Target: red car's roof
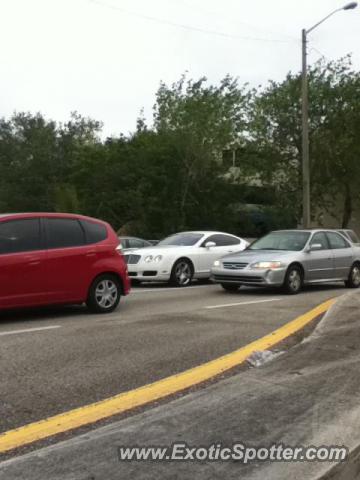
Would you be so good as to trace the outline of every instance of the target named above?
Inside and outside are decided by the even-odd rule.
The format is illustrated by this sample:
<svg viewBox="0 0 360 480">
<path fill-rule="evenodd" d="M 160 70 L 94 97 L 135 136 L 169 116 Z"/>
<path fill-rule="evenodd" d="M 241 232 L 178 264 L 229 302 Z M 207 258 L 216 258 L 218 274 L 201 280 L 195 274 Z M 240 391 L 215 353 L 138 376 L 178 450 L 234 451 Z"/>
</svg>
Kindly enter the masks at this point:
<svg viewBox="0 0 360 480">
<path fill-rule="evenodd" d="M 81 219 L 92 220 L 97 222 L 106 223 L 101 220 L 94 218 L 72 213 L 62 213 L 40 212 L 28 212 L 26 213 L 16 213 L 0 214 L 0 221 L 4 219 L 26 218 L 33 217 L 39 217 L 68 218 L 74 218 Z"/>
</svg>

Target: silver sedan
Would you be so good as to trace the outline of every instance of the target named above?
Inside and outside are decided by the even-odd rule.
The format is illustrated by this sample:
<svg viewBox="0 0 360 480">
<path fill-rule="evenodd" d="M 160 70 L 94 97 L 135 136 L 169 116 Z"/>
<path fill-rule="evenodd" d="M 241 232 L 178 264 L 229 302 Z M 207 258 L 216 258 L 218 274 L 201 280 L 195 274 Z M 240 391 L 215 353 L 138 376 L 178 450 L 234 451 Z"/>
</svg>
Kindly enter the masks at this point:
<svg viewBox="0 0 360 480">
<path fill-rule="evenodd" d="M 225 290 L 235 291 L 242 285 L 263 287 L 280 286 L 289 294 L 295 294 L 299 292 L 304 284 L 315 284 L 329 282 L 344 281 L 346 286 L 350 288 L 358 288 L 360 284 L 360 247 L 353 245 L 341 234 L 336 231 L 317 229 L 315 230 L 288 230 L 272 232 L 253 243 L 247 249 L 240 253 L 228 255 L 214 262 L 211 272 L 211 280 L 222 285 Z"/>
</svg>

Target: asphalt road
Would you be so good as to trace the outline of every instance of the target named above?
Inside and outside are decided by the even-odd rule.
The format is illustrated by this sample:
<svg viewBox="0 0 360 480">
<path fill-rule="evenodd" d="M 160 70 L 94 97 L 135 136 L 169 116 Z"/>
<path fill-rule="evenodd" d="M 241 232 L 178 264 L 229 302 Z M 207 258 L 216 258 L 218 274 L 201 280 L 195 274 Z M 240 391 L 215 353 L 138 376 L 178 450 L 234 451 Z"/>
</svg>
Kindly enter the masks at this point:
<svg viewBox="0 0 360 480">
<path fill-rule="evenodd" d="M 276 290 L 272 291 L 245 288 L 234 294 L 223 291 L 220 287 L 212 285 L 196 285 L 185 289 L 151 286 L 134 289 L 132 294 L 123 300 L 117 312 L 103 316 L 91 315 L 82 307 L 70 307 L 0 314 L 0 432 L 4 431 L 120 393 L 187 369 L 232 351 L 268 333 L 322 302 L 347 292 L 341 285 L 311 288 L 296 296 L 287 296 Z"/>
<path fill-rule="evenodd" d="M 257 368 L 247 369 L 167 403 L 119 420 L 57 443 L 0 463 L 0 480 L 154 480 L 193 479 L 262 480 L 266 479 L 287 480 L 359 480 L 360 410 L 360 385 L 359 381 L 360 353 L 358 342 L 360 335 L 359 311 L 360 291 L 342 296 L 317 326 L 316 331 L 307 339 L 271 361 Z M 346 447 L 351 453 L 347 460 L 341 463 L 322 461 L 276 461 L 253 460 L 248 463 L 232 459 L 191 461 L 193 448 L 200 447 L 200 451 L 215 445 L 227 448 L 239 444 L 252 448 L 292 447 L 321 447 L 319 453 L 327 446 Z M 119 454 L 119 447 L 144 446 L 165 447 L 169 455 L 175 443 L 189 447 L 191 454 L 182 461 L 161 461 L 157 460 L 137 461 L 123 461 Z"/>
</svg>

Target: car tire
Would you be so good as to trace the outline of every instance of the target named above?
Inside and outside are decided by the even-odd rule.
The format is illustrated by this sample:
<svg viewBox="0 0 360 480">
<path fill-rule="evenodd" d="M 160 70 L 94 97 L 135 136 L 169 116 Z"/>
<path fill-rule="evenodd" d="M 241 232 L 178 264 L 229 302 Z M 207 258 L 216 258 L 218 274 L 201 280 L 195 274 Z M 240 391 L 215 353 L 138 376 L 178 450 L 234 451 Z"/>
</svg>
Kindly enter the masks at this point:
<svg viewBox="0 0 360 480">
<path fill-rule="evenodd" d="M 348 288 L 359 288 L 360 284 L 360 264 L 356 263 L 354 264 L 353 264 L 349 273 L 349 277 L 348 278 L 345 282 L 345 286 Z"/>
<path fill-rule="evenodd" d="M 186 287 L 190 285 L 193 277 L 193 267 L 190 261 L 186 258 L 177 260 L 173 266 L 171 273 L 170 282 L 173 285 L 177 287 Z"/>
<path fill-rule="evenodd" d="M 104 274 L 97 277 L 93 282 L 89 290 L 88 298 L 86 303 L 90 311 L 97 313 L 112 313 L 117 307 L 121 297 L 121 286 L 119 280 L 114 275 L 108 274 Z"/>
<path fill-rule="evenodd" d="M 240 286 L 241 285 L 229 284 L 222 283 L 221 286 L 223 289 L 229 292 L 237 292 L 239 290 Z"/>
<path fill-rule="evenodd" d="M 289 267 L 286 273 L 283 285 L 284 292 L 291 295 L 297 294 L 301 291 L 303 283 L 303 273 L 300 267 L 295 265 Z"/>
</svg>

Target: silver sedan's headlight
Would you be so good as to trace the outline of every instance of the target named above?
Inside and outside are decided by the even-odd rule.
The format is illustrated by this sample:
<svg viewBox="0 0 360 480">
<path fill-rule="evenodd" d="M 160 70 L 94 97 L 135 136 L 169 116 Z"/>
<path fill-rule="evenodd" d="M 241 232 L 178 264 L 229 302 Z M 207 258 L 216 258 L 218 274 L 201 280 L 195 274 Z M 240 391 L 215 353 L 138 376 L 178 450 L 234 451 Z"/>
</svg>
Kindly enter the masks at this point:
<svg viewBox="0 0 360 480">
<path fill-rule="evenodd" d="M 282 268 L 283 266 L 283 264 L 281 262 L 277 261 L 263 261 L 261 262 L 257 262 L 251 265 L 250 268 L 255 269 L 275 269 Z"/>
<path fill-rule="evenodd" d="M 153 260 L 155 262 L 160 262 L 162 260 L 163 256 L 162 255 L 158 255 L 154 257 Z"/>
<path fill-rule="evenodd" d="M 214 260 L 213 266 L 215 267 L 219 267 L 221 264 L 222 263 L 218 260 L 216 260 L 215 262 Z"/>
</svg>

